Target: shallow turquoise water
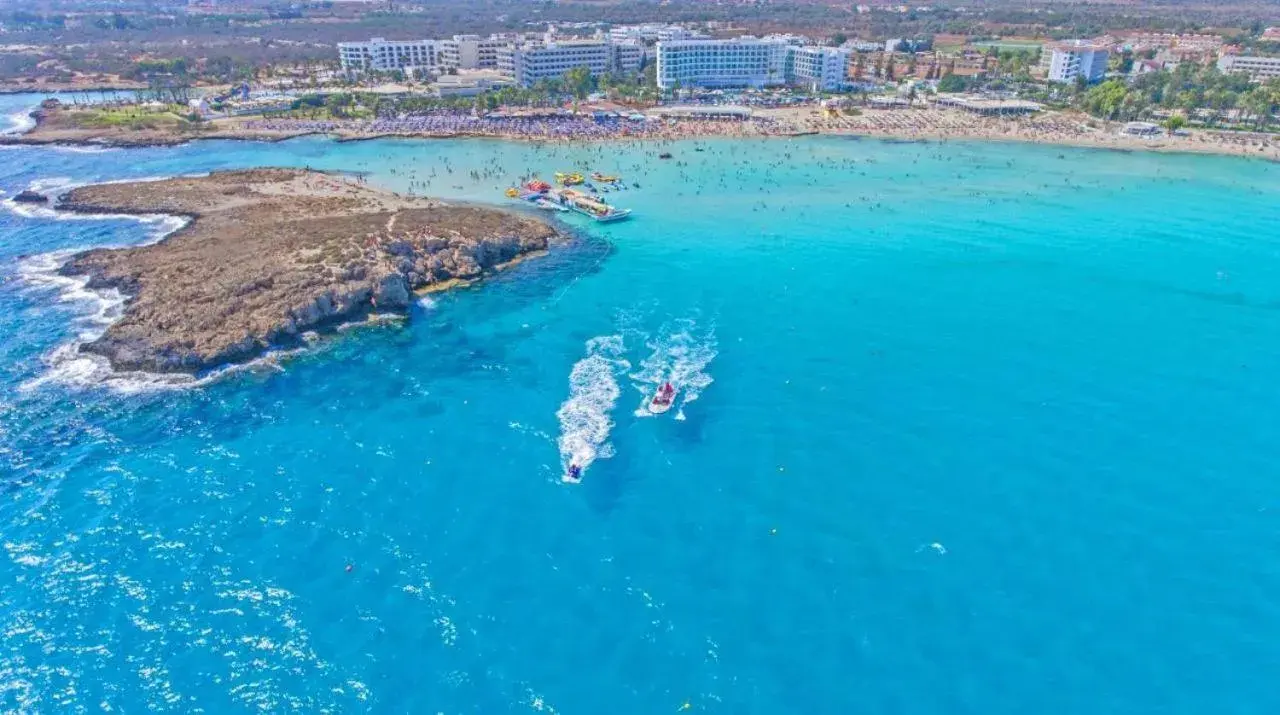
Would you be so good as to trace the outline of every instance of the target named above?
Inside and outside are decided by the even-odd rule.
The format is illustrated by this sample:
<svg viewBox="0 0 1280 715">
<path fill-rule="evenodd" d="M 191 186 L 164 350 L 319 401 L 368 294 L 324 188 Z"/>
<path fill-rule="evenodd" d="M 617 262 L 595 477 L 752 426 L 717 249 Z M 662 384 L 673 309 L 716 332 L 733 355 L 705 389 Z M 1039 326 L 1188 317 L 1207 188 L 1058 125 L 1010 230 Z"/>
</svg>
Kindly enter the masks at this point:
<svg viewBox="0 0 1280 715">
<path fill-rule="evenodd" d="M 64 355 L 67 343 L 101 328 L 90 314 L 103 308 L 41 274 L 50 251 L 144 240 L 159 225 L 0 215 L 0 541 L 0 710 L 120 710 L 647 713 L 689 711 L 725 713 L 1273 713 L 1280 705 L 1271 676 L 1280 667 L 1274 418 L 1279 370 L 1280 166 L 1228 158 L 1136 155 L 984 143 L 918 144 L 812 139 L 674 145 L 675 161 L 656 161 L 657 145 L 569 149 L 482 141 L 242 144 L 88 153 L 59 149 L 6 149 L 1 189 L 278 164 L 364 171 L 379 185 L 489 202 L 512 176 L 584 163 L 642 184 L 614 199 L 637 212 L 632 222 L 593 227 L 569 217 L 581 238 L 479 287 L 425 300 L 405 323 L 349 331 L 307 353 L 182 390 L 111 381 Z M 635 415 L 652 383 L 674 372 L 688 402 L 662 419 Z M 589 463 L 581 486 L 558 481 L 568 455 Z"/>
</svg>

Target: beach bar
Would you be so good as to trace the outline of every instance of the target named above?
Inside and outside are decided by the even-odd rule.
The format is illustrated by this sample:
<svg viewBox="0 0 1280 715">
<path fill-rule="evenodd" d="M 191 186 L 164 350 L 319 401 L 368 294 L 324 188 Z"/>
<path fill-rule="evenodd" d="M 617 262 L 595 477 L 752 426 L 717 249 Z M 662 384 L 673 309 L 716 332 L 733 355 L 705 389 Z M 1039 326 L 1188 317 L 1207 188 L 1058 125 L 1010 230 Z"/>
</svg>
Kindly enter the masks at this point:
<svg viewBox="0 0 1280 715">
<path fill-rule="evenodd" d="M 957 95 L 959 96 L 940 96 L 933 100 L 933 104 L 937 106 L 961 109 L 968 112 L 984 116 L 1001 116 L 1030 114 L 1041 111 L 1041 105 L 1032 101 L 1017 100 L 991 99 L 971 96 Z"/>
<path fill-rule="evenodd" d="M 746 120 L 752 117 L 752 110 L 748 107 L 732 105 L 707 105 L 705 106 L 676 106 L 654 110 L 653 114 L 658 117 L 670 119 L 686 119 L 703 120 L 707 119 L 730 120 Z"/>
</svg>

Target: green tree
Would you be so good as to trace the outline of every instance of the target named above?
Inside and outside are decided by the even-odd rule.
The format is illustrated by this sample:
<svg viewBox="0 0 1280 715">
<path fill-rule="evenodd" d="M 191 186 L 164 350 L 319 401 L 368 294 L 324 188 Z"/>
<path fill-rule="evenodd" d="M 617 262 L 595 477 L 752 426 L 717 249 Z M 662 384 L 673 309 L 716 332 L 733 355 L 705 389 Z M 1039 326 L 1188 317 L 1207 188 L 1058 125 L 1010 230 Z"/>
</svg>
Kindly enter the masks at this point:
<svg viewBox="0 0 1280 715">
<path fill-rule="evenodd" d="M 1241 95 L 1239 99 L 1241 107 L 1253 118 L 1254 127 L 1259 130 L 1265 130 L 1270 123 L 1274 100 L 1269 91 L 1264 87 L 1258 87 Z"/>
<path fill-rule="evenodd" d="M 584 99 L 596 88 L 596 79 L 587 66 L 573 68 L 564 73 L 564 83 L 567 90 L 578 99 Z"/>
<path fill-rule="evenodd" d="M 938 82 L 937 88 L 939 92 L 944 92 L 953 93 L 966 91 L 967 83 L 963 77 L 953 74 L 947 74 L 941 78 Z"/>
<path fill-rule="evenodd" d="M 1185 116 L 1178 114 L 1173 114 L 1164 123 L 1166 129 L 1169 134 L 1172 134 L 1185 127 L 1187 123 Z"/>
<path fill-rule="evenodd" d="M 1091 114 L 1108 119 L 1116 119 L 1128 92 L 1126 85 L 1121 80 L 1110 80 L 1100 84 L 1085 93 L 1082 102 L 1085 109 Z"/>
</svg>

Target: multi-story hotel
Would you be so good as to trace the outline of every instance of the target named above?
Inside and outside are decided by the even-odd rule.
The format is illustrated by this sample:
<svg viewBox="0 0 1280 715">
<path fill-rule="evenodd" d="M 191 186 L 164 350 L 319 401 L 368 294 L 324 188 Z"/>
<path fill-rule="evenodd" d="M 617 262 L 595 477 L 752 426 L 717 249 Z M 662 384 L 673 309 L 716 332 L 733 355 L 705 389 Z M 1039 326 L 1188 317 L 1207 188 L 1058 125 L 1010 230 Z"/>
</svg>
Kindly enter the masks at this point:
<svg viewBox="0 0 1280 715">
<path fill-rule="evenodd" d="M 477 35 L 456 35 L 442 43 L 445 66 L 460 69 L 496 69 L 498 65 L 498 52 L 513 41 L 513 37 L 494 35 L 484 37 Z"/>
<path fill-rule="evenodd" d="M 338 43 L 339 57 L 344 71 L 389 71 L 400 70 L 412 73 L 422 71 L 437 73 L 449 69 L 497 69 L 499 50 L 519 40 L 518 36 L 493 35 L 486 37 L 475 35 L 456 35 L 451 38 L 404 41 L 389 41 L 382 38 L 374 38 L 367 42 Z"/>
<path fill-rule="evenodd" d="M 739 87 L 756 88 L 797 83 L 813 90 L 834 90 L 844 81 L 850 52 L 847 48 L 803 46 L 799 37 L 775 36 L 765 38 L 745 37 L 729 40 L 689 40 L 665 41 L 657 43 L 657 82 L 660 89 L 689 88 L 722 88 Z"/>
<path fill-rule="evenodd" d="M 837 90 L 846 80 L 851 52 L 844 48 L 793 45 L 788 47 L 787 80 L 788 84 L 800 86 L 813 92 Z"/>
<path fill-rule="evenodd" d="M 498 52 L 498 69 L 512 76 L 518 85 L 528 87 L 540 81 L 559 78 L 572 69 L 585 67 L 594 75 L 634 72 L 639 70 L 643 56 L 643 47 L 634 43 L 614 43 L 604 40 L 562 40 L 556 41 L 525 42 L 504 47 Z"/>
<path fill-rule="evenodd" d="M 480 36 L 460 35 L 441 40 L 393 41 L 375 38 L 367 42 L 339 43 L 339 56 L 343 70 L 349 72 L 400 70 L 410 74 L 424 72 L 439 74 L 447 70 L 496 69 L 512 77 L 520 85 L 529 86 L 543 79 L 559 78 L 570 69 L 585 67 L 597 75 L 638 71 L 644 60 L 644 46 L 637 42 L 612 42 L 602 39 L 558 40 L 550 32 L 546 37 L 507 35 Z"/>
<path fill-rule="evenodd" d="M 1222 56 L 1217 63 L 1218 69 L 1225 73 L 1239 73 L 1248 74 L 1252 82 L 1260 82 L 1275 78 L 1280 78 L 1280 57 L 1248 56 L 1227 54 Z"/>
<path fill-rule="evenodd" d="M 1073 82 L 1082 76 L 1086 82 L 1093 82 L 1103 78 L 1106 71 L 1109 52 L 1105 46 L 1086 40 L 1072 40 L 1044 46 L 1042 52 L 1040 66 L 1049 82 Z"/>
<path fill-rule="evenodd" d="M 438 40 L 391 41 L 381 38 L 374 38 L 367 42 L 338 43 L 340 61 L 344 71 L 392 71 L 399 70 L 411 73 L 419 71 L 438 71 L 444 68 L 445 41 Z"/>
</svg>

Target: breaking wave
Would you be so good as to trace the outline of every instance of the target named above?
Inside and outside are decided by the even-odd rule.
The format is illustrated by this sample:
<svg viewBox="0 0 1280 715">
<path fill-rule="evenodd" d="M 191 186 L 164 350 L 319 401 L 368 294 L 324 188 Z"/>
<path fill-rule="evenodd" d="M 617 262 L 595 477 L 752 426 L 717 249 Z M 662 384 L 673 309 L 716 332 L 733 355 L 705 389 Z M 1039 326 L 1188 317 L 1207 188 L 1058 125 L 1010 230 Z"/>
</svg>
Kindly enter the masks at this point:
<svg viewBox="0 0 1280 715">
<path fill-rule="evenodd" d="M 9 125 L 0 131 L 0 135 L 13 135 L 22 134 L 32 129 L 36 126 L 36 120 L 29 115 L 35 108 L 27 108 L 10 114 L 4 118 L 8 121 Z"/>
<path fill-rule="evenodd" d="M 122 316 L 126 297 L 116 289 L 94 290 L 88 288 L 88 276 L 64 276 L 58 272 L 70 257 L 86 249 L 78 248 L 50 252 L 27 257 L 18 264 L 18 276 L 27 286 L 56 293 L 56 302 L 76 305 L 77 314 L 72 323 L 76 331 L 71 341 L 56 348 L 43 358 L 47 368 L 42 374 L 22 384 L 19 389 L 27 391 L 52 383 L 80 387 L 105 386 L 121 392 L 130 393 L 196 385 L 218 377 L 212 374 L 201 378 L 179 374 L 168 375 L 114 370 L 105 358 L 80 351 L 81 346 L 100 337 L 110 325 Z M 68 214 L 38 207 L 7 203 L 15 213 L 32 218 L 51 218 L 55 220 L 127 218 L 141 222 L 150 229 L 145 240 L 129 245 L 143 245 L 156 242 L 187 224 L 187 219 L 170 215 L 114 216 Z"/>
</svg>

